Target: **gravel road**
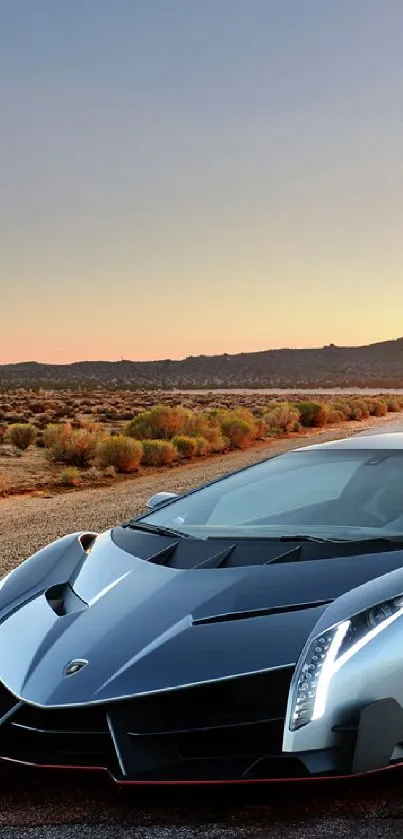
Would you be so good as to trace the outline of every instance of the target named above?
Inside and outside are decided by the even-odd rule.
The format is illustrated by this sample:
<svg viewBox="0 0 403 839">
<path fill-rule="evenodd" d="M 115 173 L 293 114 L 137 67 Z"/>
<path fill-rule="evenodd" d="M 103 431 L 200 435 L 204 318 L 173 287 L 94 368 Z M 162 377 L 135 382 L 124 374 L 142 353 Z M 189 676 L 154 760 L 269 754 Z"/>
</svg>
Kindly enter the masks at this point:
<svg viewBox="0 0 403 839">
<path fill-rule="evenodd" d="M 206 789 L 118 789 L 102 773 L 98 777 L 44 772 L 5 766 L 0 769 L 0 839 L 70 839 L 77 836 L 83 839 L 103 839 L 117 837 L 124 839 L 244 839 L 261 839 L 283 837 L 295 839 L 309 835 L 313 839 L 376 839 L 394 839 L 403 835 L 403 771 L 399 770 L 349 783 L 307 784 L 222 790 Z M 363 424 L 334 429 L 301 439 L 283 441 L 181 467 L 120 483 L 111 488 L 77 491 L 51 497 L 17 497 L 0 501 L 0 571 L 7 571 L 43 544 L 67 532 L 89 527 L 102 530 L 141 511 L 148 497 L 159 489 L 181 491 L 278 452 L 321 440 L 333 439 L 357 432 L 403 430 L 402 419 L 390 415 L 382 421 L 371 420 Z"/>
</svg>

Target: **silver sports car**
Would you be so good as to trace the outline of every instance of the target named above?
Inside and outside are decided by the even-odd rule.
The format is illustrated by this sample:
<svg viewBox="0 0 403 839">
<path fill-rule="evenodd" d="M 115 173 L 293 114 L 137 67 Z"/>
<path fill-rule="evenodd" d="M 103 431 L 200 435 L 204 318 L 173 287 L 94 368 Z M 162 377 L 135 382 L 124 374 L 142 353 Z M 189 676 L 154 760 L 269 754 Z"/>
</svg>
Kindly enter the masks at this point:
<svg viewBox="0 0 403 839">
<path fill-rule="evenodd" d="M 0 582 L 0 758 L 32 765 L 105 770 L 119 783 L 236 783 L 354 775 L 388 768 L 403 762 L 403 433 L 355 438 L 302 448 L 248 467 L 181 496 L 160 492 L 149 501 L 149 512 L 100 534 L 92 531 L 68 534 L 30 557 Z"/>
</svg>

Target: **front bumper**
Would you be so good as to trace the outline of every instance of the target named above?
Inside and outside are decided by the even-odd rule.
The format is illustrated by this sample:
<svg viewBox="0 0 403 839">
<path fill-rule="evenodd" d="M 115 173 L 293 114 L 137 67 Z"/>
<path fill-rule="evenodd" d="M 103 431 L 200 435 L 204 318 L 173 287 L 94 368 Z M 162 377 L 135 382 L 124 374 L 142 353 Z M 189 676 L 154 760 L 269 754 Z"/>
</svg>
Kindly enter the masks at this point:
<svg viewBox="0 0 403 839">
<path fill-rule="evenodd" d="M 105 771 L 118 783 L 166 784 L 253 783 L 335 778 L 359 775 L 394 767 L 403 761 L 403 708 L 393 699 L 379 700 L 363 707 L 356 716 L 333 728 L 335 742 L 331 748 L 287 753 L 281 749 L 287 699 L 293 668 L 284 668 L 263 674 L 106 704 L 52 708 L 44 708 L 21 701 L 0 684 L 0 759 L 37 767 Z"/>
</svg>

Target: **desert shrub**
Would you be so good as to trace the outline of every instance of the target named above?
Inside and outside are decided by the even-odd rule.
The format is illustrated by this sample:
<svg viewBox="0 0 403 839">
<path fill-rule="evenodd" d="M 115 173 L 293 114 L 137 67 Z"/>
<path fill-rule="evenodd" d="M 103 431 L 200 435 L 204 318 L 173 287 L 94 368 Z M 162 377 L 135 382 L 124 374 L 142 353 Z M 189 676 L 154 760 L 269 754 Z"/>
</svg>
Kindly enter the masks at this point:
<svg viewBox="0 0 403 839">
<path fill-rule="evenodd" d="M 34 442 L 36 437 L 36 429 L 31 423 L 16 423 L 8 427 L 7 436 L 11 443 L 17 448 L 21 450 L 25 450 L 31 446 Z"/>
<path fill-rule="evenodd" d="M 351 419 L 350 415 L 351 407 L 350 402 L 346 401 L 333 401 L 330 406 L 330 411 L 334 410 L 339 412 L 341 414 L 343 421 Z"/>
<path fill-rule="evenodd" d="M 64 486 L 77 486 L 80 482 L 80 474 L 78 469 L 74 466 L 68 466 L 62 470 L 60 477 L 60 483 Z"/>
<path fill-rule="evenodd" d="M 189 411 L 184 422 L 183 433 L 186 436 L 201 437 L 205 437 L 206 432 L 213 427 L 218 427 L 216 420 L 207 413 L 194 411 L 193 413 Z"/>
<path fill-rule="evenodd" d="M 26 424 L 27 420 L 27 415 L 23 414 L 12 413 L 8 413 L 6 417 L 7 422 L 9 426 L 9 427 L 13 424 Z"/>
<path fill-rule="evenodd" d="M 329 424 L 333 424 L 341 422 L 345 419 L 344 414 L 343 412 L 334 408 L 330 407 L 328 411 L 327 418 L 327 423 Z"/>
<path fill-rule="evenodd" d="M 300 420 L 300 415 L 298 409 L 287 403 L 280 403 L 264 414 L 264 419 L 267 431 L 279 430 L 279 431 L 287 433 L 297 430 Z"/>
<path fill-rule="evenodd" d="M 37 428 L 44 429 L 47 425 L 51 423 L 51 415 L 48 413 L 41 413 L 36 416 L 35 425 L 36 423 Z"/>
<path fill-rule="evenodd" d="M 377 417 L 381 417 L 386 415 L 387 411 L 387 402 L 382 399 L 375 399 L 370 401 L 369 408 L 370 414 Z"/>
<path fill-rule="evenodd" d="M 209 411 L 209 415 L 212 421 L 220 425 L 224 419 L 227 419 L 231 413 L 228 408 L 218 407 L 217 408 L 213 408 Z"/>
<path fill-rule="evenodd" d="M 107 477 L 112 477 L 110 478 L 116 477 L 117 472 L 116 471 L 115 467 L 112 465 L 108 465 L 110 466 L 105 467 L 104 471 L 104 475 Z"/>
<path fill-rule="evenodd" d="M 387 411 L 390 412 L 394 412 L 392 413 L 398 412 L 402 409 L 397 399 L 393 398 L 389 398 L 387 401 Z"/>
<path fill-rule="evenodd" d="M 44 442 L 46 448 L 52 448 L 57 441 L 62 437 L 67 437 L 71 434 L 72 428 L 71 423 L 49 423 L 44 430 L 43 435 Z"/>
<path fill-rule="evenodd" d="M 356 421 L 360 421 L 364 418 L 362 413 L 362 409 L 357 405 L 351 405 L 350 407 L 348 419 L 351 420 Z"/>
<path fill-rule="evenodd" d="M 88 483 L 93 483 L 99 480 L 102 474 L 100 470 L 95 465 L 90 467 L 83 473 L 81 477 Z"/>
<path fill-rule="evenodd" d="M 182 433 L 187 420 L 189 412 L 180 406 L 157 405 L 149 410 L 142 412 L 135 417 L 124 427 L 124 433 L 139 440 L 152 439 L 172 439 L 173 437 Z"/>
<path fill-rule="evenodd" d="M 259 417 L 255 417 L 255 438 L 258 440 L 264 440 L 266 436 L 266 424 L 265 420 L 263 416 Z"/>
<path fill-rule="evenodd" d="M 260 411 L 258 416 L 257 413 L 257 409 L 255 414 L 248 408 L 241 406 L 233 411 L 229 416 L 246 421 L 250 425 L 253 430 L 255 440 L 256 439 L 264 439 L 266 431 L 266 423 Z"/>
<path fill-rule="evenodd" d="M 143 455 L 142 462 L 144 465 L 153 466 L 167 465 L 173 462 L 177 455 L 177 450 L 171 441 L 168 441 L 156 439 L 157 440 L 143 440 Z"/>
<path fill-rule="evenodd" d="M 71 421 L 71 425 L 72 429 L 77 430 L 82 429 L 84 426 L 84 420 L 81 419 L 77 417 L 74 417 Z M 57 415 L 53 415 L 55 420 L 58 418 Z"/>
<path fill-rule="evenodd" d="M 196 453 L 195 451 L 196 456 L 206 456 L 211 452 L 211 448 L 210 444 L 207 439 L 202 436 L 199 436 L 194 438 L 196 445 Z"/>
<path fill-rule="evenodd" d="M 141 442 L 130 437 L 122 435 L 108 437 L 98 443 L 97 450 L 97 458 L 99 463 L 103 468 L 113 466 L 117 472 L 130 473 L 138 470 L 143 454 L 143 448 Z"/>
<path fill-rule="evenodd" d="M 43 413 L 46 409 L 46 404 L 43 402 L 32 401 L 34 402 L 28 402 L 28 406 L 30 410 L 33 414 L 39 414 Z"/>
<path fill-rule="evenodd" d="M 351 401 L 350 406 L 350 419 L 357 419 L 361 420 L 366 419 L 370 416 L 370 407 L 368 403 L 364 398 L 358 398 Z"/>
<path fill-rule="evenodd" d="M 327 421 L 327 416 L 328 410 L 327 406 L 321 403 L 313 402 L 297 402 L 294 407 L 299 411 L 300 417 L 300 421 L 303 427 L 321 427 L 325 425 Z"/>
<path fill-rule="evenodd" d="M 195 456 L 197 451 L 197 444 L 195 438 L 193 437 L 182 435 L 176 435 L 172 441 L 178 452 L 184 459 L 189 459 Z"/>
<path fill-rule="evenodd" d="M 248 408 L 241 406 L 236 408 L 232 413 L 232 416 L 242 419 L 249 423 L 253 428 L 256 418 L 252 411 Z"/>
<path fill-rule="evenodd" d="M 58 434 L 57 431 L 49 447 L 52 458 L 57 462 L 67 463 L 79 467 L 87 467 L 91 462 L 95 455 L 97 446 L 99 442 L 99 434 L 85 429 L 76 430 L 68 427 L 68 424 L 62 424 Z M 48 429 L 45 430 L 45 439 Z"/>
<path fill-rule="evenodd" d="M 245 420 L 234 416 L 230 416 L 221 422 L 221 427 L 223 435 L 229 439 L 231 449 L 232 448 L 245 448 L 252 442 L 255 436 L 255 431 L 253 426 Z"/>
<path fill-rule="evenodd" d="M 205 430 L 203 436 L 207 441 L 209 445 L 212 452 L 221 452 L 225 450 L 226 446 L 221 429 L 220 427 L 215 425 Z"/>
<path fill-rule="evenodd" d="M 1 424 L 0 425 L 0 445 L 3 441 L 6 433 L 6 426 Z"/>
<path fill-rule="evenodd" d="M 37 434 L 35 443 L 37 448 L 44 448 L 45 444 L 44 435 L 42 431 L 39 431 Z"/>
</svg>

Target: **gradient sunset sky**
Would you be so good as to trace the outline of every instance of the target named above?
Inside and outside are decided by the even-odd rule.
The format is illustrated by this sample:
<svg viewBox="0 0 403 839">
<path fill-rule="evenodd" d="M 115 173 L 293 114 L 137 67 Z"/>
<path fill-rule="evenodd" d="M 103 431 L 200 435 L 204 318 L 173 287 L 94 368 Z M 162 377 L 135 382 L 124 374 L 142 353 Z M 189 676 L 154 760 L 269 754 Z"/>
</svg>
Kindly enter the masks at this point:
<svg viewBox="0 0 403 839">
<path fill-rule="evenodd" d="M 368 343 L 403 336 L 403 0 L 5 0 L 0 0 L 0 363 L 32 359 L 59 363 L 82 359 L 149 359 L 291 347 Z"/>
</svg>

